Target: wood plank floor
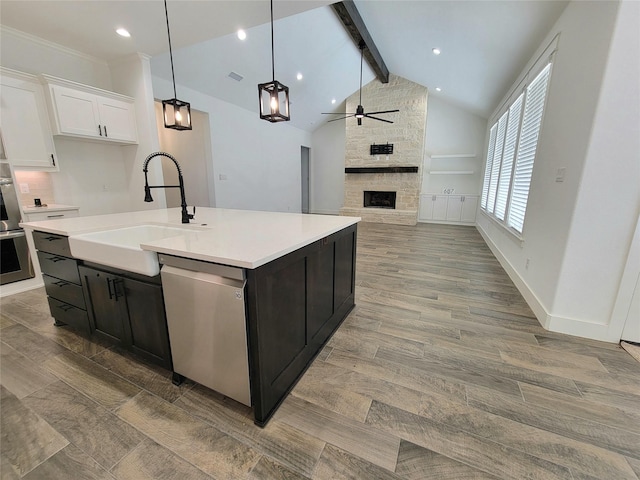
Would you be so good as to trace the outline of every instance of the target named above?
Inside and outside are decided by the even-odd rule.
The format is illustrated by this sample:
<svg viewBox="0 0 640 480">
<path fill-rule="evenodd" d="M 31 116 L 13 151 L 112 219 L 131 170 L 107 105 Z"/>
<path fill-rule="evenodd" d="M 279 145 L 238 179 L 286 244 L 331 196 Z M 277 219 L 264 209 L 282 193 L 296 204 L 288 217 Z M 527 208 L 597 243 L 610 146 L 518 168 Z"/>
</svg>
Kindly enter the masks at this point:
<svg viewBox="0 0 640 480">
<path fill-rule="evenodd" d="M 253 425 L 250 409 L 189 381 L 179 387 L 172 386 L 169 373 L 104 343 L 91 340 L 67 328 L 54 328 L 43 289 L 3 298 L 0 317 L 1 479 L 367 479 L 640 479 L 640 364 L 619 346 L 552 333 L 541 328 L 524 301 L 474 228 L 425 224 L 409 227 L 362 223 L 359 227 L 355 307 L 264 430 Z"/>
</svg>

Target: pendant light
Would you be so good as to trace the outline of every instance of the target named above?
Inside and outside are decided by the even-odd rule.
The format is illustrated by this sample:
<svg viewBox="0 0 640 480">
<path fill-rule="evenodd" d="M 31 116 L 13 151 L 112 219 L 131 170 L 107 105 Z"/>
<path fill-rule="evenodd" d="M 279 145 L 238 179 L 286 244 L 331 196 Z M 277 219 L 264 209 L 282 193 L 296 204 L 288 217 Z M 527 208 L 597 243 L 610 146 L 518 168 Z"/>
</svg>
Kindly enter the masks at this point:
<svg viewBox="0 0 640 480">
<path fill-rule="evenodd" d="M 272 70 L 272 81 L 267 83 L 258 84 L 258 88 L 260 108 L 260 118 L 271 122 L 290 121 L 289 110 L 289 88 L 281 83 L 275 80 L 274 51 L 273 20 L 273 0 L 270 0 L 271 12 L 271 48 Z"/>
<path fill-rule="evenodd" d="M 190 104 L 186 102 L 177 99 L 175 78 L 172 54 L 172 48 L 170 35 L 168 14 L 167 7 L 167 1 L 164 0 L 165 11 L 168 39 L 173 84 L 174 98 L 162 101 L 163 108 L 164 124 L 165 128 L 169 128 L 179 130 L 192 130 L 190 108 Z"/>
</svg>

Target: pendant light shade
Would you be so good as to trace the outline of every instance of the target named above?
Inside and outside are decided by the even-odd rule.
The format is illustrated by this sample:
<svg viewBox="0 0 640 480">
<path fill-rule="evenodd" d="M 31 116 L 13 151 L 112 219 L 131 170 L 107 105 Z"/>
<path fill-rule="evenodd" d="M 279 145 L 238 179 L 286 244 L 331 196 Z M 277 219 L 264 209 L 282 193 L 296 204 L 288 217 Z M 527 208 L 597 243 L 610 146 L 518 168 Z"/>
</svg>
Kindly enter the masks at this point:
<svg viewBox="0 0 640 480">
<path fill-rule="evenodd" d="M 170 128 L 178 130 L 192 130 L 190 108 L 190 104 L 177 99 L 176 97 L 172 99 L 162 101 L 163 108 L 164 124 L 166 128 Z"/>
<path fill-rule="evenodd" d="M 286 121 L 290 120 L 289 111 L 289 88 L 274 79 L 274 81 L 258 85 L 260 101 L 260 118 L 272 122 Z"/>
<path fill-rule="evenodd" d="M 175 78 L 172 54 L 172 50 L 167 7 L 167 1 L 164 0 L 165 12 L 168 38 L 172 77 L 173 84 L 174 98 L 162 101 L 163 109 L 164 124 L 165 128 L 169 128 L 179 130 L 192 130 L 190 107 L 189 103 L 177 99 Z"/>
<path fill-rule="evenodd" d="M 290 121 L 289 104 L 289 88 L 275 79 L 274 52 L 273 19 L 273 0 L 270 1 L 271 11 L 271 49 L 272 71 L 272 81 L 266 83 L 258 84 L 258 90 L 260 109 L 260 118 L 271 122 Z"/>
</svg>

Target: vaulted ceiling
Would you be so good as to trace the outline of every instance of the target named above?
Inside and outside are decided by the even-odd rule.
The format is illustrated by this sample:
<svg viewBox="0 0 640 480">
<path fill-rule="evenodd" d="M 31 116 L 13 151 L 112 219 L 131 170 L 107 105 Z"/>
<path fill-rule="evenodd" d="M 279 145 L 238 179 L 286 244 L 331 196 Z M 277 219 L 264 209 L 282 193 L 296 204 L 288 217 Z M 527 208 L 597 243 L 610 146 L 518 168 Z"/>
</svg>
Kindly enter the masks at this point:
<svg viewBox="0 0 640 480">
<path fill-rule="evenodd" d="M 426 86 L 430 93 L 484 117 L 488 116 L 566 6 L 568 1 L 513 0 L 455 1 L 355 0 L 356 5 L 390 72 Z M 227 0 L 205 1 L 169 0 L 168 6 L 177 83 L 257 112 L 257 84 L 271 80 L 269 2 L 262 0 L 249 1 Z M 345 98 L 359 89 L 360 53 L 326 0 L 276 0 L 274 4 L 275 60 L 276 79 L 291 87 L 291 125 L 312 131 L 328 119 L 320 112 L 339 111 Z M 163 2 L 159 0 L 63 1 L 3 0 L 0 4 L 1 24 L 108 61 L 133 52 L 142 52 L 152 56 L 152 74 L 171 79 Z M 118 37 L 113 30 L 123 26 L 131 32 L 131 38 Z M 372 71 L 365 65 L 364 84 L 374 79 Z M 247 32 L 247 39 L 239 40 L 235 33 L 241 27 Z M 243 77 L 240 81 L 229 78 L 231 71 Z M 436 57 L 431 50 L 437 47 L 443 52 Z"/>
</svg>

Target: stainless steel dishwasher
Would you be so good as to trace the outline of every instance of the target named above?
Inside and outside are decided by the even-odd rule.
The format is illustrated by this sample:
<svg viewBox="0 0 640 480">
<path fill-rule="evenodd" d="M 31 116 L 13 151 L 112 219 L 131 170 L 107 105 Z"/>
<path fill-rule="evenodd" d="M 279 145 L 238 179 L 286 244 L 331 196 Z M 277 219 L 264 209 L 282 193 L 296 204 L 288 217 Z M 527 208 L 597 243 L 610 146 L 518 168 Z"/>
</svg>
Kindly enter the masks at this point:
<svg viewBox="0 0 640 480">
<path fill-rule="evenodd" d="M 247 405 L 251 406 L 245 309 L 244 287 L 246 283 L 243 269 L 162 254 L 160 253 L 161 275 L 174 371 L 174 383 L 179 383 L 183 376 Z"/>
</svg>

